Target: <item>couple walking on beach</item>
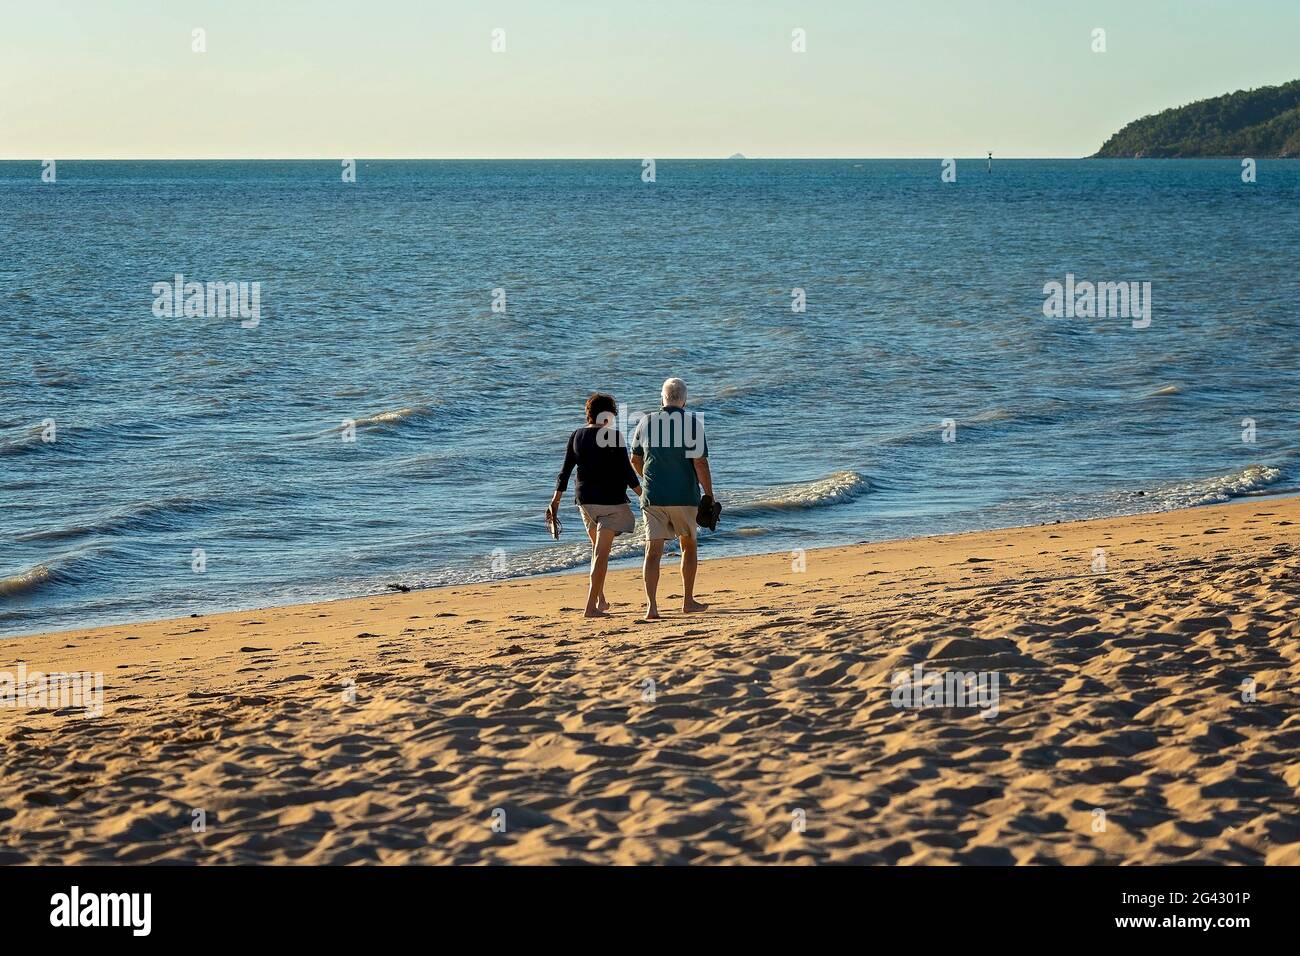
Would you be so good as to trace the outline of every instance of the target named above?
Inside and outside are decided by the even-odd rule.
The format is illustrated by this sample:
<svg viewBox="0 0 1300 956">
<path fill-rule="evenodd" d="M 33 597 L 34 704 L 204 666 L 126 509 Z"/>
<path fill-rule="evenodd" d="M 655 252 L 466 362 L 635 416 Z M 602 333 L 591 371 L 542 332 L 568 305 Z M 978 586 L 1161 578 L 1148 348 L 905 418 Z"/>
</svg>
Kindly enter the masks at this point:
<svg viewBox="0 0 1300 956">
<path fill-rule="evenodd" d="M 680 542 L 683 585 L 683 613 L 702 612 L 708 607 L 694 599 L 698 563 L 697 521 L 714 528 L 720 508 L 714 501 L 707 446 L 701 417 L 686 410 L 687 385 L 679 378 L 670 378 L 662 384 L 662 409 L 640 419 L 629 442 L 631 458 L 617 424 L 617 404 L 611 395 L 594 392 L 586 402 L 586 424 L 570 436 L 547 515 L 549 522 L 556 523 L 559 504 L 573 470 L 577 469 L 576 498 L 593 550 L 585 617 L 606 617 L 609 605 L 603 593 L 608 561 L 615 536 L 635 530 L 635 520 L 625 493 L 629 487 L 640 500 L 645 527 L 645 555 L 643 568 L 648 620 L 659 619 L 657 596 L 661 558 L 666 541 L 675 537 Z"/>
</svg>

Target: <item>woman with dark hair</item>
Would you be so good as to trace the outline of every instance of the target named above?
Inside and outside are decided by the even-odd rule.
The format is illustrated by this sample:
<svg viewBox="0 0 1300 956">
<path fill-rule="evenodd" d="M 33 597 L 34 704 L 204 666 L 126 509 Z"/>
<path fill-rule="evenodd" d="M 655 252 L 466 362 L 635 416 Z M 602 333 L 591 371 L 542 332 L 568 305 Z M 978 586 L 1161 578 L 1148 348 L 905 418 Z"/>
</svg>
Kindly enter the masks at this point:
<svg viewBox="0 0 1300 956">
<path fill-rule="evenodd" d="M 585 617 L 605 617 L 609 606 L 603 591 L 610 551 L 615 536 L 635 530 L 635 521 L 625 492 L 630 487 L 638 497 L 641 492 L 639 480 L 630 463 L 623 438 L 617 426 L 617 404 L 612 396 L 604 393 L 593 393 L 586 402 L 586 425 L 574 431 L 567 441 L 563 466 L 557 478 L 555 491 L 547 512 L 548 522 L 557 522 L 559 504 L 573 470 L 577 469 L 575 496 L 593 549 Z"/>
</svg>

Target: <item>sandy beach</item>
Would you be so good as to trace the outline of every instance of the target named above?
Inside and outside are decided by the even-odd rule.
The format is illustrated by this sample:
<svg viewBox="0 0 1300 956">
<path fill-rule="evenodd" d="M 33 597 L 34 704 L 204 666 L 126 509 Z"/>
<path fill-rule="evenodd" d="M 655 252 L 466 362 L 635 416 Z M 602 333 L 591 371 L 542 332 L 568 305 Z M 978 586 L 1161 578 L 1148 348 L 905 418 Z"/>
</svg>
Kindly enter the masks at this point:
<svg viewBox="0 0 1300 956">
<path fill-rule="evenodd" d="M 568 575 L 5 639 L 6 669 L 104 672 L 103 715 L 87 718 L 76 708 L 0 709 L 0 863 L 725 863 L 1300 863 L 1300 499 L 1280 497 L 1150 515 L 808 551 L 803 571 L 789 553 L 703 561 L 699 592 L 710 611 L 643 623 L 639 572 L 618 569 L 610 577 L 611 619 L 583 621 L 584 577 Z M 923 671 L 996 674 L 997 706 L 898 706 L 896 674 L 914 674 Z M 665 566 L 664 593 L 680 595 L 674 560 Z"/>
</svg>

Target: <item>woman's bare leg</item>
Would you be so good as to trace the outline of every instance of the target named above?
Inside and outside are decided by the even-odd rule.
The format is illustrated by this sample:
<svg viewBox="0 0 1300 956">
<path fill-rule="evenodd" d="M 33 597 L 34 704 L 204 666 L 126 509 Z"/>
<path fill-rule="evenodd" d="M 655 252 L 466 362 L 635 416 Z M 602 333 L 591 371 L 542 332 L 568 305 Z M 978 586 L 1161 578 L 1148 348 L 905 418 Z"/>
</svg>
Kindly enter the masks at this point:
<svg viewBox="0 0 1300 956">
<path fill-rule="evenodd" d="M 596 538 L 593 550 L 593 555 L 590 573 L 588 598 L 584 616 L 589 617 L 600 617 L 607 616 L 606 610 L 608 606 L 603 597 L 603 587 L 606 576 L 609 557 L 615 535 L 614 530 L 601 530 Z"/>
<path fill-rule="evenodd" d="M 593 550 L 593 569 L 597 547 L 597 529 L 593 526 L 586 528 Z M 596 609 L 600 611 L 604 611 L 608 609 L 609 605 L 603 592 L 603 580 L 602 587 L 600 592 L 597 596 Z"/>
</svg>

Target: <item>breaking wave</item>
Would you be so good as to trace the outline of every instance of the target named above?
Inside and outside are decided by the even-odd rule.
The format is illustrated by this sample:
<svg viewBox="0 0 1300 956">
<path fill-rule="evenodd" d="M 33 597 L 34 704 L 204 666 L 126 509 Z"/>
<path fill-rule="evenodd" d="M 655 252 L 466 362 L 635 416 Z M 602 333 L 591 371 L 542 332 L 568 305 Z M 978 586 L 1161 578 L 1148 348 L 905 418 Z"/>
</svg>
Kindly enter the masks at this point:
<svg viewBox="0 0 1300 956">
<path fill-rule="evenodd" d="M 416 423 L 432 420 L 435 411 L 434 406 L 426 404 L 416 404 L 383 411 L 349 420 L 356 429 L 388 429 L 395 428 L 407 423 Z M 341 432 L 347 427 L 347 423 L 341 422 L 326 430 L 326 435 Z"/>
<path fill-rule="evenodd" d="M 21 455 L 39 450 L 47 443 L 42 439 L 42 426 L 33 426 L 20 435 L 9 438 L 0 438 L 0 456 Z"/>
<path fill-rule="evenodd" d="M 767 512 L 806 510 L 853 501 L 869 490 L 871 484 L 865 477 L 854 471 L 843 470 L 814 481 L 790 485 L 767 491 L 731 496 L 724 495 L 722 501 L 724 508 L 723 516 L 750 516 Z"/>
<path fill-rule="evenodd" d="M 772 530 L 754 522 L 755 517 L 817 508 L 850 502 L 869 490 L 870 484 L 864 476 L 852 471 L 837 471 L 823 478 L 808 482 L 737 494 L 722 493 L 723 515 L 718 530 L 710 535 L 750 538 L 761 536 Z M 566 514 L 565 538 L 576 543 L 555 545 L 508 555 L 504 569 L 494 571 L 486 563 L 478 568 L 456 568 L 433 574 L 408 576 L 405 582 L 415 588 L 481 582 L 561 572 L 583 567 L 590 563 L 591 553 L 580 519 L 574 514 L 572 531 Z M 644 548 L 644 519 L 638 515 L 636 530 L 616 537 L 611 550 L 611 561 L 640 555 Z M 750 518 L 746 523 L 739 523 L 741 518 Z"/>
<path fill-rule="evenodd" d="M 1281 479 L 1282 473 L 1279 468 L 1261 464 L 1253 464 L 1227 475 L 1166 486 L 1153 494 L 1164 508 L 1176 508 L 1227 502 L 1232 499 L 1262 493 Z"/>
<path fill-rule="evenodd" d="M 170 530 L 179 526 L 187 516 L 207 514 L 216 509 L 216 503 L 208 499 L 181 496 L 162 499 L 104 513 L 83 522 L 38 530 L 15 535 L 14 540 L 22 542 L 66 540 L 95 535 L 119 535 L 139 531 L 153 531 Z"/>
<path fill-rule="evenodd" d="M 0 579 L 0 597 L 11 597 L 33 591 L 56 580 L 57 573 L 46 565 L 41 564 L 21 573 Z"/>
</svg>

